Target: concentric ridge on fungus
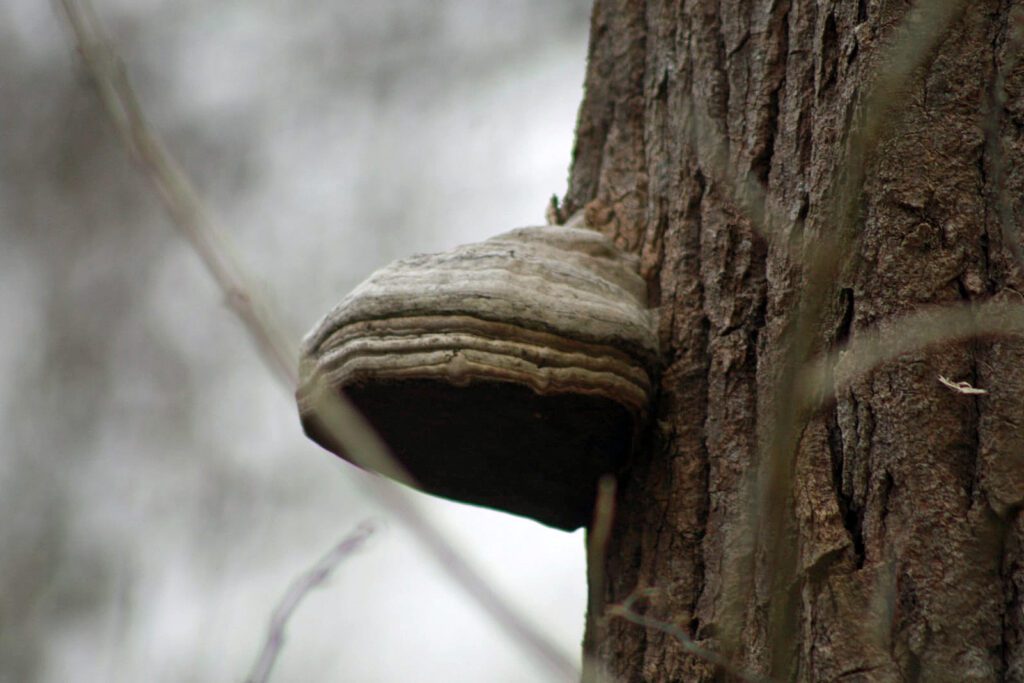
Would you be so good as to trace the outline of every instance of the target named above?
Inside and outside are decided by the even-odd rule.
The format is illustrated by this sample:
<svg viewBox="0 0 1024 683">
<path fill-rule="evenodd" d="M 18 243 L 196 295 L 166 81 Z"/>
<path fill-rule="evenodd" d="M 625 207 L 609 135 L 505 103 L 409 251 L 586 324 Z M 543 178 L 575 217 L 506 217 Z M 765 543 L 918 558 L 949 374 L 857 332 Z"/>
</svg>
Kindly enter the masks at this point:
<svg viewBox="0 0 1024 683">
<path fill-rule="evenodd" d="M 522 228 L 444 253 L 413 256 L 380 269 L 352 292 L 304 339 L 298 400 L 305 427 L 312 437 L 337 452 L 311 414 L 311 382 L 315 376 L 352 397 L 426 491 L 531 516 L 551 525 L 572 528 L 587 522 L 597 476 L 621 468 L 635 432 L 646 414 L 658 352 L 652 318 L 646 307 L 646 285 L 637 273 L 637 259 L 621 253 L 603 235 L 587 229 L 551 226 Z"/>
</svg>

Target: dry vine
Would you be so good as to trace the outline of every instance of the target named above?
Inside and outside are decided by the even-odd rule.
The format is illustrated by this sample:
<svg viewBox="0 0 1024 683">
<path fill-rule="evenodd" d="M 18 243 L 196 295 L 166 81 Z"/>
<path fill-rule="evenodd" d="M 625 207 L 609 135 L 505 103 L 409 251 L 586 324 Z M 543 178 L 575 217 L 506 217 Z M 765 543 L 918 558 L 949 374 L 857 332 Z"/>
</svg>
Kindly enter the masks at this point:
<svg viewBox="0 0 1024 683">
<path fill-rule="evenodd" d="M 345 559 L 362 548 L 376 530 L 376 526 L 370 522 L 364 522 L 343 539 L 327 554 L 301 575 L 294 580 L 274 610 L 270 622 L 267 635 L 261 650 L 245 683 L 266 683 L 285 642 L 285 627 L 300 604 L 310 592 L 324 583 Z"/>
<path fill-rule="evenodd" d="M 726 657 L 698 645 L 691 639 L 684 629 L 675 624 L 647 616 L 636 609 L 636 602 L 656 596 L 658 591 L 653 588 L 635 591 L 620 604 L 609 605 L 606 612 L 610 616 L 619 617 L 638 625 L 665 633 L 676 640 L 685 651 L 716 666 L 742 681 L 749 683 L 771 683 L 772 679 L 746 671 L 736 666 Z"/>
</svg>

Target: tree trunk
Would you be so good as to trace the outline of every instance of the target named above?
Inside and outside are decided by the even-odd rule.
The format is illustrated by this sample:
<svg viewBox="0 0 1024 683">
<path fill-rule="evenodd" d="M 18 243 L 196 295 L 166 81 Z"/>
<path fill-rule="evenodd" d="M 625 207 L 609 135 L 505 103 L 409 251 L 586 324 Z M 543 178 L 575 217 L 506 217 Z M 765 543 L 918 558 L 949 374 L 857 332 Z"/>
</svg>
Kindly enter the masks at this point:
<svg viewBox="0 0 1024 683">
<path fill-rule="evenodd" d="M 793 373 L 809 358 L 856 342 L 923 307 L 986 301 L 1024 302 L 1017 227 L 1024 209 L 1024 69 L 1016 68 L 1023 12 L 1004 1 L 926 2 L 913 15 L 903 0 L 771 0 L 595 0 L 589 61 L 569 187 L 560 215 L 583 209 L 590 224 L 641 255 L 654 306 L 659 306 L 664 365 L 649 439 L 619 483 L 619 504 L 604 566 L 603 597 L 591 603 L 586 646 L 618 681 L 710 681 L 724 674 L 705 659 L 691 654 L 673 626 L 742 669 L 784 681 L 1024 681 L 1024 441 L 1024 343 L 1006 335 L 945 342 L 913 350 L 828 388 L 809 410 Z M 965 394 L 941 383 L 940 376 L 988 391 Z M 624 603 L 646 626 L 620 618 Z"/>
</svg>

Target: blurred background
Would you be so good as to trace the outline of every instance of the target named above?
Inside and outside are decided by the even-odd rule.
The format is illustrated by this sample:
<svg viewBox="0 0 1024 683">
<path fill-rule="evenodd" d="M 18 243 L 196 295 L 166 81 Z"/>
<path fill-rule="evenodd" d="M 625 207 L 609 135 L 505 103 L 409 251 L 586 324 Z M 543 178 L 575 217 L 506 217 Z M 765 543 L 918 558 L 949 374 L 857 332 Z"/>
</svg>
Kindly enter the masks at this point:
<svg viewBox="0 0 1024 683">
<path fill-rule="evenodd" d="M 378 518 L 386 527 L 298 609 L 273 681 L 539 681 L 546 674 L 500 632 L 363 490 L 364 475 L 304 440 L 292 400 L 273 380 L 196 257 L 174 231 L 150 187 L 127 160 L 78 64 L 53 2 L 6 0 L 0 6 L 0 536 L 0 682 L 241 681 L 257 655 L 272 609 L 290 582 L 363 519 Z M 211 209 L 238 243 L 238 255 L 296 340 L 363 277 L 394 258 L 477 240 L 516 226 L 542 223 L 547 198 L 564 192 L 585 63 L 589 0 L 245 0 L 94 0 L 155 128 L 201 188 Z M 555 531 L 526 520 L 419 496 L 430 516 L 453 536 L 470 560 L 573 659 L 578 659 L 585 603 L 583 535 Z"/>
</svg>

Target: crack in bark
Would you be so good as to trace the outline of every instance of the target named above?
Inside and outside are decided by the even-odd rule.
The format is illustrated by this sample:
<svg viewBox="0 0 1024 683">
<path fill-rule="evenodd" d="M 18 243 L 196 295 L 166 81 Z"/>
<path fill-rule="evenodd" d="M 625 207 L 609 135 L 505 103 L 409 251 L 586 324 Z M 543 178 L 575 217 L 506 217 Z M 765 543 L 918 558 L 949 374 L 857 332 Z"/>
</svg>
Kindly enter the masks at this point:
<svg viewBox="0 0 1024 683">
<path fill-rule="evenodd" d="M 719 5 L 719 11 L 715 13 L 715 21 L 713 29 L 716 35 L 717 60 L 715 59 L 717 76 L 722 86 L 721 96 L 715 104 L 717 109 L 710 120 L 724 124 L 724 134 L 723 138 L 728 146 L 730 141 L 729 132 L 729 105 L 731 94 L 731 85 L 728 73 L 728 65 L 726 41 L 720 17 L 723 15 L 723 8 Z M 695 93 L 696 97 L 700 95 Z"/>
<path fill-rule="evenodd" d="M 879 543 L 883 545 L 886 541 L 887 531 L 887 520 L 889 513 L 889 502 L 892 491 L 895 487 L 895 481 L 890 471 L 886 470 L 884 473 L 882 482 L 878 496 L 878 504 L 880 511 L 879 517 L 880 533 Z"/>
<path fill-rule="evenodd" d="M 864 566 L 865 556 L 865 546 L 863 532 L 863 509 L 856 504 L 852 495 L 844 492 L 843 479 L 844 457 L 841 432 L 835 410 L 832 410 L 827 421 L 828 443 L 832 464 L 833 484 L 837 503 L 843 524 L 849 535 L 853 551 L 855 567 L 859 569 Z"/>
<path fill-rule="evenodd" d="M 1016 223 L 1013 210 L 1006 195 L 1006 159 L 1000 137 L 1002 128 L 1006 120 L 1006 79 L 1018 63 L 1023 31 L 1021 25 L 1011 28 L 1014 17 L 1005 5 L 1000 8 L 1007 21 L 995 31 L 992 40 L 992 62 L 991 79 L 986 90 L 988 111 L 984 122 L 985 140 L 982 150 L 982 165 L 987 161 L 991 171 L 993 188 L 988 193 L 991 200 L 995 201 L 996 216 L 1003 241 L 1010 252 L 1018 268 L 1024 269 L 1024 253 L 1021 248 L 1019 228 Z M 989 217 L 989 202 L 984 202 L 985 220 L 984 229 L 987 237 Z M 999 56 L 1001 48 L 1006 48 L 1004 64 L 1000 65 Z M 988 180 L 983 175 L 983 192 Z"/>
<path fill-rule="evenodd" d="M 866 667 L 860 667 L 846 671 L 840 673 L 835 680 L 839 681 L 852 676 L 858 676 L 870 673 L 885 668 L 880 666 L 868 666 Z"/>
<path fill-rule="evenodd" d="M 853 493 L 846 491 L 844 471 L 846 467 L 846 456 L 841 428 L 839 424 L 838 413 L 838 401 L 830 410 L 827 420 L 828 444 L 831 458 L 833 486 L 843 525 L 849 534 L 853 550 L 855 566 L 859 569 L 863 566 L 865 559 L 865 546 L 863 534 L 863 507 L 856 504 Z M 840 305 L 842 311 L 831 346 L 834 349 L 845 344 L 850 337 L 855 313 L 855 302 L 852 288 L 843 288 L 840 292 Z M 854 429 L 858 429 L 857 404 L 855 398 L 851 398 L 854 417 Z M 849 457 L 855 459 L 858 455 L 856 446 Z"/>
<path fill-rule="evenodd" d="M 773 157 L 779 117 L 779 94 L 785 82 L 784 78 L 771 92 L 769 96 L 767 129 L 766 138 L 762 145 L 760 150 L 751 162 L 751 171 L 760 182 L 767 186 Z"/>
<path fill-rule="evenodd" d="M 838 77 L 839 40 L 834 12 L 830 11 L 827 16 L 822 32 L 820 52 L 821 57 L 818 93 L 819 98 L 836 85 Z"/>
<path fill-rule="evenodd" d="M 1024 605 L 1021 594 L 1020 588 L 1015 580 L 1019 563 L 1019 557 L 1012 557 L 1008 551 L 1008 542 L 1016 527 L 1021 508 L 1016 506 L 1009 512 L 1001 535 L 1000 554 L 1004 559 L 1000 578 L 1003 585 L 1004 609 L 1001 621 L 1001 638 L 999 649 L 1002 677 L 1007 681 L 1011 675 L 1023 673 L 1019 671 L 1010 671 L 1014 667 L 1013 656 L 1014 644 L 1019 646 L 1024 635 L 1021 631 L 1024 626 L 1024 620 L 1021 616 Z M 1019 546 L 1016 551 L 1020 551 Z"/>
<path fill-rule="evenodd" d="M 703 460 L 702 467 L 704 482 L 702 487 L 701 508 L 699 512 L 699 538 L 696 543 L 695 559 L 698 576 L 694 584 L 695 590 L 692 608 L 696 625 L 691 632 L 695 637 L 699 636 L 700 619 L 699 614 L 699 605 L 700 597 L 706 586 L 706 562 L 704 541 L 706 536 L 710 513 L 711 498 L 710 489 L 710 466 L 707 439 L 707 409 L 704 413 L 704 422 L 701 426 L 699 451 Z M 693 175 L 699 191 L 688 208 L 692 213 L 696 233 L 698 237 L 703 227 L 701 207 L 707 191 L 707 181 L 699 169 Z M 710 335 L 710 321 L 705 310 L 705 294 L 702 280 L 697 276 L 696 281 L 701 301 L 700 309 L 703 313 L 700 319 L 702 327 L 700 336 L 704 341 L 705 348 L 704 359 L 710 358 L 710 354 L 707 345 Z M 710 383 L 708 379 L 708 366 L 704 365 L 705 405 L 710 405 Z"/>
<path fill-rule="evenodd" d="M 844 345 L 848 340 L 850 336 L 854 318 L 855 308 L 853 288 L 844 288 L 840 290 L 840 300 L 843 312 L 835 335 L 835 340 L 833 345 L 833 349 Z"/>
</svg>

